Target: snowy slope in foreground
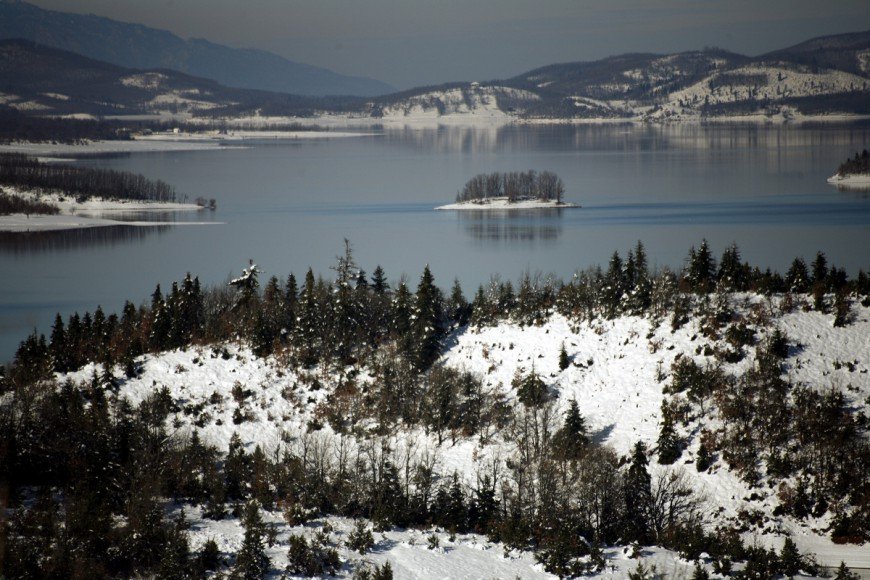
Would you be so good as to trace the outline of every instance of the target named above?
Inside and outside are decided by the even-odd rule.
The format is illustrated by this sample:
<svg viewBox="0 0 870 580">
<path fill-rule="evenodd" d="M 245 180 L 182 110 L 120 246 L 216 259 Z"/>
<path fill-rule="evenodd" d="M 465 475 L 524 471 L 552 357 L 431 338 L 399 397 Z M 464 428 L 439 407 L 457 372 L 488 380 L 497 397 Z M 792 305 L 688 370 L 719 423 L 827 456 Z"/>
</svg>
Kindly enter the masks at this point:
<svg viewBox="0 0 870 580">
<path fill-rule="evenodd" d="M 440 529 L 427 530 L 399 529 L 374 533 L 375 546 L 364 556 L 344 546 L 355 521 L 345 518 L 326 518 L 313 521 L 304 526 L 288 526 L 279 512 L 264 512 L 264 521 L 278 528 L 277 544 L 267 550 L 273 570 L 283 570 L 287 564 L 287 538 L 292 534 L 303 535 L 309 540 L 328 523 L 333 530 L 328 534 L 332 544 L 340 546 L 338 550 L 342 562 L 347 562 L 339 572 L 339 577 L 349 577 L 362 560 L 377 566 L 389 561 L 396 580 L 429 578 L 474 579 L 489 578 L 552 579 L 557 577 L 546 573 L 530 552 L 508 549 L 501 543 L 489 541 L 485 536 L 474 534 L 458 534 L 454 536 Z M 612 548 L 604 550 L 609 569 L 601 573 L 585 576 L 589 578 L 625 578 L 629 572 L 634 571 L 641 559 L 646 567 L 653 566 L 666 577 L 690 577 L 695 563 L 687 562 L 671 551 L 652 547 L 641 550 L 640 560 L 630 558 L 627 550 Z M 198 508 L 185 510 L 185 515 L 192 523 L 190 534 L 192 550 L 197 551 L 210 539 L 215 539 L 222 553 L 236 553 L 242 543 L 244 531 L 237 519 L 215 521 L 204 518 Z M 433 534 L 438 538 L 440 546 L 434 549 L 428 548 L 428 538 Z"/>
<path fill-rule="evenodd" d="M 705 346 L 718 346 L 702 335 L 697 317 L 673 333 L 668 322 L 656 326 L 648 318 L 630 317 L 577 323 L 553 314 L 544 325 L 528 327 L 502 321 L 498 326 L 463 330 L 453 337 L 441 364 L 468 369 L 482 376 L 487 388 L 501 390 L 510 401 L 516 397 L 510 384 L 515 372 L 537 371 L 556 395 L 560 411 L 576 398 L 594 440 L 609 445 L 624 456 L 638 439 L 654 445 L 658 435 L 661 402 L 671 365 L 678 357 L 690 357 L 700 364 L 713 359 L 705 354 Z M 306 437 L 325 442 L 337 436 L 327 427 L 306 436 L 307 426 L 338 380 L 337 373 L 292 370 L 274 358 L 258 359 L 245 346 L 229 345 L 169 352 L 143 358 L 142 376 L 123 382 L 119 392 L 135 405 L 164 385 L 179 408 L 167 419 L 173 432 L 183 435 L 197 429 L 203 440 L 226 452 L 231 435 L 237 431 L 249 452 L 258 444 L 268 453 L 283 445 L 293 449 Z M 730 298 L 743 319 L 763 337 L 779 327 L 799 349 L 791 349 L 785 370 L 793 385 L 805 384 L 821 389 L 839 386 L 851 407 L 867 412 L 870 393 L 870 309 L 853 303 L 853 323 L 840 329 L 832 326 L 833 315 L 800 309 L 783 313 L 777 301 L 753 295 L 735 295 Z M 852 567 L 870 567 L 870 551 L 866 546 L 833 544 L 825 533 L 831 516 L 798 522 L 787 516 L 773 516 L 778 500 L 766 483 L 752 489 L 719 459 L 708 472 L 699 473 L 693 465 L 699 446 L 699 426 L 696 422 L 680 430 L 688 445 L 679 462 L 693 487 L 705 495 L 712 525 L 735 523 L 742 509 L 764 513 L 763 523 L 747 531 L 743 539 L 779 548 L 788 533 L 802 551 L 816 554 L 822 564 L 836 566 L 842 560 Z M 374 559 L 389 558 L 400 577 L 443 577 L 447 570 L 468 570 L 468 577 L 514 575 L 533 577 L 540 572 L 525 554 L 511 564 L 504 562 L 501 547 L 481 550 L 484 538 L 462 536 L 461 547 L 445 548 L 442 561 L 424 547 L 409 544 L 420 532 L 388 532 Z M 439 445 L 435 438 L 419 431 L 400 435 L 394 442 L 398 454 L 433 453 L 440 473 L 460 472 L 469 483 L 488 460 L 509 450 L 496 438 L 488 445 L 475 438 Z M 199 519 L 194 526 L 194 538 L 220 537 L 228 549 L 242 537 L 236 520 L 217 522 Z M 751 355 L 739 362 L 724 365 L 725 372 L 737 374 L 751 366 Z M 564 372 L 558 369 L 558 352 L 563 343 L 572 363 Z M 87 381 L 100 368 L 92 363 L 71 376 Z M 676 566 L 676 555 L 656 550 L 656 557 Z M 618 551 L 610 551 L 611 564 L 622 566 Z M 651 460 L 653 477 L 665 468 Z M 358 379 L 371 381 L 364 369 Z M 313 376 L 324 382 L 315 387 Z M 239 397 L 240 388 L 251 392 Z"/>
</svg>

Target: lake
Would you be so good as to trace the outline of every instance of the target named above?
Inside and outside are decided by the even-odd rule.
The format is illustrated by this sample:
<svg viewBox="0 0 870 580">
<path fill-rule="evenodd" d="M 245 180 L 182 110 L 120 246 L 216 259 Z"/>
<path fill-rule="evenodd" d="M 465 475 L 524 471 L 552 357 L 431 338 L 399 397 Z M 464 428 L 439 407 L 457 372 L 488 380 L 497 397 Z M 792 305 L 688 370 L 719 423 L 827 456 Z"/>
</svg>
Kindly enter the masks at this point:
<svg viewBox="0 0 870 580">
<path fill-rule="evenodd" d="M 158 282 L 165 288 L 191 271 L 207 284 L 222 284 L 254 258 L 268 276 L 304 275 L 308 266 L 327 277 L 345 238 L 350 239 L 358 265 L 370 273 L 380 263 L 393 283 L 404 273 L 415 286 L 424 265 L 429 264 L 438 283 L 446 290 L 458 277 L 469 297 L 494 274 L 515 281 L 524 271 L 567 277 L 580 268 L 606 263 L 615 249 L 624 252 L 642 239 L 652 265 L 680 268 L 690 247 L 707 238 L 717 256 L 734 240 L 749 263 L 784 271 L 796 255 L 810 261 L 819 249 L 854 277 L 859 268 L 870 270 L 870 194 L 839 191 L 825 182 L 844 158 L 870 146 L 870 124 L 811 127 L 701 126 L 512 126 L 497 128 L 390 129 L 350 138 L 251 142 L 248 147 L 80 159 L 75 163 L 136 172 L 168 182 L 190 198 L 217 198 L 217 211 L 154 217 L 160 219 L 223 221 L 225 225 L 108 229 L 32 235 L 0 235 L 0 361 L 10 360 L 19 341 L 34 328 L 47 334 L 56 312 L 119 311 L 125 299 L 143 303 Z M 513 213 L 435 212 L 432 207 L 450 202 L 467 179 L 480 172 L 528 170 L 553 170 L 566 182 L 566 200 L 582 204 L 582 209 Z"/>
</svg>

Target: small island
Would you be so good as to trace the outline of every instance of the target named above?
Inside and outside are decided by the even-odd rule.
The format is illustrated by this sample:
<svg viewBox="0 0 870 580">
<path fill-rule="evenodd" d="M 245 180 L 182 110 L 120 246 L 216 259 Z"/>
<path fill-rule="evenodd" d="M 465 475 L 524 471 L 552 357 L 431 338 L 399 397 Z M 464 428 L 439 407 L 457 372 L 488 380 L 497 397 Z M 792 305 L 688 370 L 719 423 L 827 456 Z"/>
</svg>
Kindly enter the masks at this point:
<svg viewBox="0 0 870 580">
<path fill-rule="evenodd" d="M 870 189 L 870 152 L 865 148 L 863 152 L 855 154 L 854 158 L 848 159 L 839 166 L 836 174 L 829 178 L 827 182 L 840 188 L 849 189 Z"/>
<path fill-rule="evenodd" d="M 457 194 L 455 203 L 436 207 L 435 210 L 543 209 L 550 208 L 576 208 L 581 206 L 563 200 L 565 189 L 563 182 L 556 174 L 549 171 L 538 172 L 531 170 L 524 172 L 515 172 L 479 174 L 470 179 Z"/>
</svg>

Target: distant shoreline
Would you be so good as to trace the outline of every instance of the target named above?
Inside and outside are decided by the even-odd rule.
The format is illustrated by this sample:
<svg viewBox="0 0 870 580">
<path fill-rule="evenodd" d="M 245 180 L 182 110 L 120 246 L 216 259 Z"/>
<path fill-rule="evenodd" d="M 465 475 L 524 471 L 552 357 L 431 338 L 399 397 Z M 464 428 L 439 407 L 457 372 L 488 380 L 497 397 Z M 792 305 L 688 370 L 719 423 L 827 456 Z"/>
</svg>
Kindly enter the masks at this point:
<svg viewBox="0 0 870 580">
<path fill-rule="evenodd" d="M 209 225 L 218 224 L 223 222 L 125 221 L 103 217 L 103 214 L 116 214 L 124 212 L 158 212 L 199 211 L 207 209 L 196 204 L 168 202 L 158 202 L 123 200 L 89 199 L 82 202 L 76 201 L 69 196 L 54 193 L 39 196 L 38 200 L 57 206 L 61 212 L 55 215 L 26 214 L 20 213 L 5 215 L 0 215 L 0 232 L 19 233 L 55 231 L 117 226 L 145 227 L 175 225 Z M 35 194 L 23 193 L 8 187 L 2 187 L 5 193 L 33 199 Z"/>
</svg>

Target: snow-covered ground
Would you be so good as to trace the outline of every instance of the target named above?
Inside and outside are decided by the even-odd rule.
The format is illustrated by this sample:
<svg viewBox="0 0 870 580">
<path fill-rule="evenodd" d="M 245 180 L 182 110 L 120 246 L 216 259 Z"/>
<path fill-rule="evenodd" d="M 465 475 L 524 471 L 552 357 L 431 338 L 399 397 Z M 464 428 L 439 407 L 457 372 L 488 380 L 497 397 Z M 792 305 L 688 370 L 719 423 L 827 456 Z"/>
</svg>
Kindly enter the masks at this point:
<svg viewBox="0 0 870 580">
<path fill-rule="evenodd" d="M 249 140 L 302 140 L 356 137 L 374 134 L 369 132 L 349 132 L 305 130 L 265 130 L 232 130 L 225 132 L 212 131 L 194 132 L 170 132 L 156 133 L 136 137 L 136 141 L 155 142 L 235 142 Z"/>
<path fill-rule="evenodd" d="M 79 202 L 75 198 L 55 192 L 51 193 L 38 193 L 7 187 L 0 187 L 0 192 L 28 199 L 41 201 L 58 207 L 60 211 L 58 215 L 22 214 L 0 215 L 0 231 L 11 232 L 27 232 L 64 230 L 123 225 L 145 227 L 172 225 L 213 225 L 221 222 L 196 221 L 192 222 L 166 221 L 123 221 L 106 217 L 126 213 L 155 212 L 199 211 L 205 209 L 199 205 L 187 203 L 161 202 L 126 200 L 112 200 L 93 198 Z"/>
<path fill-rule="evenodd" d="M 862 190 L 866 189 L 870 189 L 870 174 L 851 174 L 843 176 L 839 174 L 836 174 L 826 180 L 828 183 L 840 187 L 848 189 L 858 189 Z"/>
<path fill-rule="evenodd" d="M 39 157 L 66 156 L 72 156 L 86 154 L 103 154 L 157 152 L 215 149 L 225 147 L 219 141 L 211 140 L 121 140 L 89 141 L 78 143 L 15 142 L 0 144 L 0 153 L 7 152 L 16 152 Z"/>
<path fill-rule="evenodd" d="M 510 202 L 507 197 L 496 197 L 473 201 L 461 202 L 439 206 L 434 209 L 439 210 L 455 210 L 464 211 L 487 210 L 513 210 L 546 209 L 577 208 L 581 206 L 568 202 L 557 203 L 557 201 L 533 199 Z"/>
<path fill-rule="evenodd" d="M 511 382 L 516 372 L 537 371 L 555 395 L 559 412 L 576 399 L 594 440 L 625 456 L 638 439 L 653 445 L 659 434 L 660 409 L 672 362 L 686 356 L 702 364 L 713 360 L 704 347 L 720 344 L 703 336 L 697 317 L 673 332 L 669 324 L 634 316 L 578 322 L 553 314 L 541 326 L 521 326 L 507 321 L 491 327 L 462 329 L 452 336 L 439 364 L 469 370 L 481 376 L 487 389 L 501 391 L 509 401 L 516 398 Z M 237 432 L 249 452 L 259 445 L 268 453 L 285 446 L 293 449 L 304 441 L 334 442 L 340 437 L 327 426 L 310 434 L 307 427 L 339 380 L 337 371 L 294 369 L 275 357 L 259 359 L 243 343 L 190 348 L 141 357 L 142 373 L 133 379 L 123 379 L 119 394 L 136 405 L 164 385 L 180 408 L 167 419 L 172 431 L 183 436 L 197 430 L 202 440 L 226 452 L 232 434 Z M 739 315 L 764 338 L 776 328 L 785 332 L 792 344 L 802 345 L 786 359 L 786 372 L 792 384 L 824 389 L 842 386 L 848 404 L 867 413 L 870 391 L 870 308 L 852 304 L 853 321 L 846 327 L 834 327 L 832 315 L 801 309 L 782 311 L 778 300 L 752 295 L 734 295 L 730 298 Z M 776 494 L 765 485 L 752 489 L 720 460 L 707 472 L 698 473 L 693 464 L 699 447 L 698 420 L 680 429 L 688 444 L 679 462 L 692 487 L 705 497 L 711 525 L 734 522 L 741 510 L 758 510 L 765 514 L 765 526 L 746 533 L 745 540 L 779 548 L 788 533 L 802 551 L 817 555 L 821 564 L 835 567 L 842 560 L 852 567 L 870 568 L 870 550 L 867 546 L 834 544 L 825 533 L 830 516 L 799 522 L 787 516 L 773 516 Z M 475 536 L 461 536 L 456 542 L 442 541 L 443 553 L 426 550 L 423 532 L 399 530 L 376 536 L 380 546 L 370 558 L 376 561 L 390 560 L 398 577 L 538 577 L 542 572 L 527 553 L 505 559 L 503 549 Z M 510 453 L 497 436 L 484 443 L 477 437 L 438 444 L 435 435 L 414 430 L 397 435 L 393 446 L 397 453 L 434 455 L 439 473 L 458 472 L 470 485 L 479 469 L 494 458 Z M 241 532 L 236 520 L 213 522 L 195 517 L 194 546 L 212 536 L 229 552 L 240 542 Z M 659 567 L 683 574 L 689 565 L 665 550 L 649 551 Z M 617 567 L 612 577 L 622 577 L 637 564 L 616 550 L 608 552 L 609 563 Z M 726 373 L 738 374 L 753 364 L 749 355 L 740 362 L 722 364 Z M 87 381 L 101 367 L 92 363 L 71 375 L 76 380 Z M 564 371 L 558 369 L 558 354 L 563 343 L 572 363 Z M 286 545 L 273 549 L 274 564 L 280 564 Z M 653 477 L 667 468 L 652 460 L 650 467 Z M 251 392 L 242 398 L 233 395 L 240 385 Z M 334 522 L 340 536 L 349 523 Z M 356 380 L 372 381 L 365 368 Z M 314 376 L 323 384 L 313 388 Z"/>
<path fill-rule="evenodd" d="M 530 552 L 511 549 L 478 534 L 450 534 L 441 529 L 416 530 L 394 529 L 383 532 L 373 532 L 375 543 L 371 551 L 362 555 L 346 546 L 347 539 L 354 526 L 354 520 L 334 517 L 317 519 L 300 526 L 288 526 L 280 512 L 265 511 L 263 520 L 278 529 L 276 545 L 266 549 L 275 576 L 287 566 L 287 540 L 290 535 L 301 535 L 311 540 L 317 532 L 327 529 L 330 544 L 337 548 L 341 561 L 345 563 L 337 576 L 349 577 L 363 562 L 380 566 L 389 561 L 396 579 L 474 579 L 489 578 L 552 579 L 557 577 L 547 573 Z M 646 569 L 654 566 L 659 573 L 670 578 L 689 578 L 695 565 L 664 549 L 652 547 L 642 549 L 639 558 L 631 558 L 628 550 L 617 548 L 604 548 L 608 569 L 587 578 L 624 578 L 642 562 Z M 191 550 L 198 550 L 210 539 L 214 539 L 223 555 L 236 553 L 241 545 L 244 532 L 237 517 L 214 521 L 203 517 L 199 508 L 185 507 L 185 515 L 191 523 L 190 536 Z M 427 542 L 432 535 L 438 538 L 439 547 L 431 549 Z"/>
</svg>

